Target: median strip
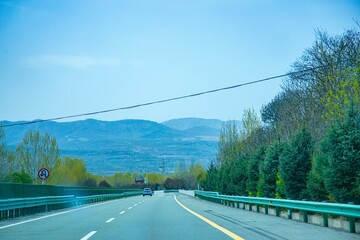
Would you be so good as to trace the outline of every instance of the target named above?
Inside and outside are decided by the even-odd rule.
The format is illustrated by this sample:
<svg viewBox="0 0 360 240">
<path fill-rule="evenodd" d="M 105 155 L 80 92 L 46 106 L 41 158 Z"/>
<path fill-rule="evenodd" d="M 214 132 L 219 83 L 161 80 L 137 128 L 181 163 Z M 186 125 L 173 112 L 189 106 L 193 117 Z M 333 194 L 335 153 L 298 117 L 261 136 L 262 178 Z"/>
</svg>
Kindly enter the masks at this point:
<svg viewBox="0 0 360 240">
<path fill-rule="evenodd" d="M 224 233 L 233 239 L 238 240 L 245 240 L 245 239 L 239 236 L 225 228 L 222 227 L 208 219 L 197 213 L 188 208 L 177 200 L 177 198 L 174 194 L 174 198 L 177 203 L 183 208 L 195 216 L 199 218 L 207 223 L 213 227 Z"/>
</svg>

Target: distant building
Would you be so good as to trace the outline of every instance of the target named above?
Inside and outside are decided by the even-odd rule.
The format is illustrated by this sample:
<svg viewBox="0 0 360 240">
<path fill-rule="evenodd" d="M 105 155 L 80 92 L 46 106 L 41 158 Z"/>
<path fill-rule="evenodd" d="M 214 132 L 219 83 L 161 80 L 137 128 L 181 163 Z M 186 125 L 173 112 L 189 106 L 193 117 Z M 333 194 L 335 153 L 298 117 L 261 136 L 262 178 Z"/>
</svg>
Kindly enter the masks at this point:
<svg viewBox="0 0 360 240">
<path fill-rule="evenodd" d="M 140 176 L 139 176 L 135 178 L 135 183 L 138 184 L 144 184 L 144 177 Z"/>
</svg>

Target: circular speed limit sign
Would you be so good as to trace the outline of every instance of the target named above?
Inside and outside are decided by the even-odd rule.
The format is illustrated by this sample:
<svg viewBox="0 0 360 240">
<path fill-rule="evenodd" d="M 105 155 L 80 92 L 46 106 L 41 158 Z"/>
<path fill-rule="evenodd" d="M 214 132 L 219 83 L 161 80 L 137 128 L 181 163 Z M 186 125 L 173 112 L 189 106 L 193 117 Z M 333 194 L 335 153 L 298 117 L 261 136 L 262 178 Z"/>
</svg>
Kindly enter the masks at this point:
<svg viewBox="0 0 360 240">
<path fill-rule="evenodd" d="M 48 169 L 46 168 L 41 168 L 38 172 L 38 177 L 43 180 L 47 179 L 49 177 L 50 173 Z"/>
</svg>

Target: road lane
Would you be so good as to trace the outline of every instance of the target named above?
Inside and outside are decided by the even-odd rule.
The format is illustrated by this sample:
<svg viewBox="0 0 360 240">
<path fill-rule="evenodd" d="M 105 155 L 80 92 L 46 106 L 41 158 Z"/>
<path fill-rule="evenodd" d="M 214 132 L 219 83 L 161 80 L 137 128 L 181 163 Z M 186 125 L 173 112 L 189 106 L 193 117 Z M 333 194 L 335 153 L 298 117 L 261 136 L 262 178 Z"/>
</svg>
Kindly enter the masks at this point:
<svg viewBox="0 0 360 240">
<path fill-rule="evenodd" d="M 172 194 L 158 194 L 151 197 L 145 197 L 147 201 L 132 209 L 113 221 L 111 225 L 106 226 L 97 232 L 91 240 L 102 239 L 174 239 L 184 239 L 188 240 L 197 239 L 207 239 L 212 240 L 231 239 L 226 235 L 199 219 L 190 214 L 177 204 Z"/>
<path fill-rule="evenodd" d="M 223 227 L 222 227 L 214 222 L 197 213 L 187 207 L 177 200 L 177 198 L 174 194 L 174 198 L 177 203 L 184 209 L 190 213 L 197 217 L 203 221 L 207 223 L 211 226 L 227 235 L 233 239 L 236 240 L 244 240 L 244 239 L 237 235 L 227 229 Z"/>
<path fill-rule="evenodd" d="M 0 239 L 38 239 L 110 239 L 176 239 L 180 238 L 193 239 L 230 239 L 226 235 L 215 229 L 210 227 L 205 223 L 183 210 L 175 201 L 172 194 L 161 194 L 150 197 L 133 197 L 110 202 L 96 206 L 50 217 L 3 229 L 0 229 Z M 109 223 L 105 222 L 113 217 L 114 219 Z"/>
<path fill-rule="evenodd" d="M 36 216 L 25 218 L 32 221 L 26 223 L 6 228 L 1 228 L 20 219 L 0 222 L 0 239 L 34 239 L 38 240 L 45 239 L 86 239 L 90 240 L 103 239 L 189 239 L 233 239 L 217 228 L 213 227 L 207 222 L 186 210 L 175 201 L 174 194 L 166 194 L 162 193 L 144 197 L 140 196 L 127 198 L 95 205 L 89 205 L 84 208 L 47 213 L 46 218 L 35 220 Z M 175 194 L 178 201 L 188 209 L 244 239 L 274 239 L 283 240 L 336 239 L 360 239 L 360 234 L 352 234 L 323 227 L 261 214 L 228 207 L 179 194 Z"/>
<path fill-rule="evenodd" d="M 109 202 L 101 203 L 103 204 L 90 205 L 84 208 L 71 210 L 71 211 L 66 210 L 64 215 L 62 212 L 53 214 L 53 211 L 47 214 L 46 218 L 42 218 L 36 221 L 31 221 L 35 216 L 31 217 L 26 217 L 26 220 L 32 222 L 29 222 L 11 227 L 2 229 L 1 228 L 14 222 L 19 222 L 20 219 L 13 220 L 4 222 L 0 222 L 0 235 L 0 239 L 49 239 L 59 240 L 66 239 L 80 239 L 92 231 L 99 231 L 96 229 L 101 229 L 103 226 L 108 225 L 105 221 L 113 217 L 118 217 L 122 211 L 131 211 L 126 209 L 143 200 L 142 196 L 132 197 Z"/>
<path fill-rule="evenodd" d="M 237 234 L 246 239 L 252 239 L 261 240 L 265 239 L 288 240 L 340 240 L 360 240 L 360 234 L 355 234 L 320 226 L 282 218 L 249 211 L 230 207 L 179 194 L 178 197 L 179 201 L 189 208 L 194 210 L 198 213 L 224 227 L 234 233 Z"/>
</svg>

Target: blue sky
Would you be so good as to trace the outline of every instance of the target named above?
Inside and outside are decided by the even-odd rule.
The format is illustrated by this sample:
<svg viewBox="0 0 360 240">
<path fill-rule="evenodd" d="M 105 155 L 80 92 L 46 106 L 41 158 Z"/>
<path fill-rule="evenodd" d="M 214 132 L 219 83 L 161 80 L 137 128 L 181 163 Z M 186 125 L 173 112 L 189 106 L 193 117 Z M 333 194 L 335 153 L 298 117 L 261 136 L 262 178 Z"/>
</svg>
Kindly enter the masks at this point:
<svg viewBox="0 0 360 240">
<path fill-rule="evenodd" d="M 347 29 L 355 26 L 354 18 L 360 20 L 360 1 L 338 0 L 273 1 L 269 0 L 207 1 L 116 1 L 104 0 L 94 1 L 70 0 L 54 1 L 36 0 L 20 1 L 0 0 L 0 120 L 14 121 L 52 118 L 122 107 L 195 93 L 242 83 L 285 73 L 290 70 L 291 64 L 315 41 L 314 32 L 318 28 L 326 30 L 331 34 L 341 34 Z M 91 116 L 100 120 L 145 119 L 160 122 L 175 118 L 189 117 L 214 118 L 223 120 L 240 119 L 244 109 L 253 108 L 257 111 L 280 91 L 281 79 L 183 100 L 123 111 Z"/>
</svg>

